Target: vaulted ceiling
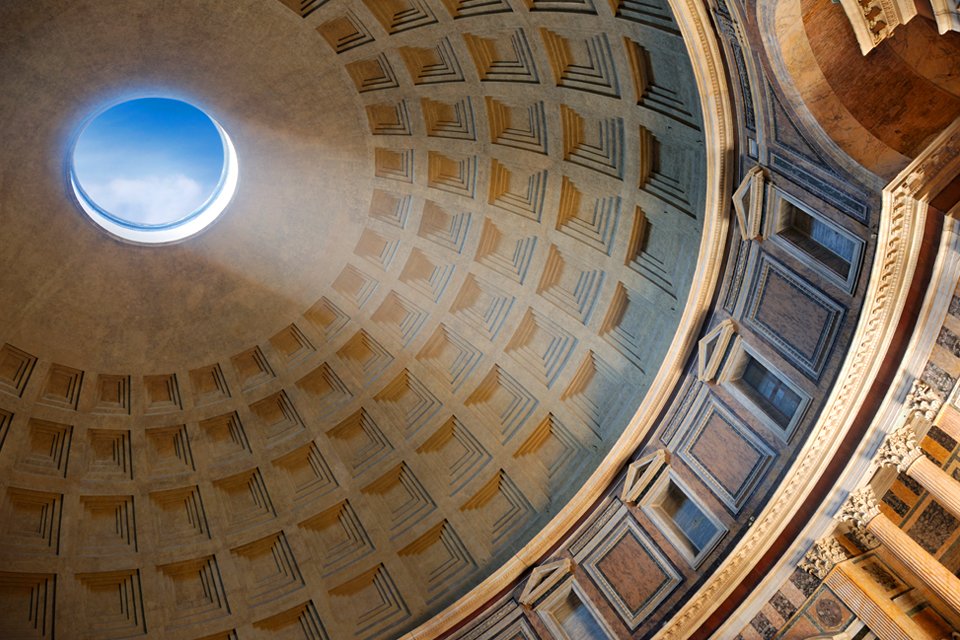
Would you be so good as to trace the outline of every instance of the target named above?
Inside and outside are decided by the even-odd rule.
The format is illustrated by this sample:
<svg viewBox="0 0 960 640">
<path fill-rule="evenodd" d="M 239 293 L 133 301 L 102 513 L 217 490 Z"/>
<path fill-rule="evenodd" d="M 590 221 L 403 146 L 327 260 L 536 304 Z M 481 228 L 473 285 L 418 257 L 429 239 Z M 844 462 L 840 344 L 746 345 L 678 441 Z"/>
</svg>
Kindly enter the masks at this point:
<svg viewBox="0 0 960 640">
<path fill-rule="evenodd" d="M 366 638 L 397 636 L 448 605 L 517 552 L 558 512 L 609 451 L 641 402 L 673 340 L 696 270 L 706 203 L 704 133 L 693 71 L 666 5 L 626 2 L 616 17 L 607 2 L 588 0 L 332 0 L 283 4 L 273 0 L 75 2 L 38 0 L 0 7 L 0 464 L 4 571 L 57 576 L 58 615 L 84 630 L 59 629 L 67 637 L 125 637 L 138 632 L 194 638 L 241 627 L 270 636 L 297 621 L 311 637 Z M 65 175 L 71 144 L 87 115 L 118 100 L 149 95 L 175 96 L 204 108 L 226 128 L 237 148 L 241 177 L 236 199 L 212 229 L 179 244 L 150 248 L 114 241 L 86 219 L 69 195 Z M 130 597 L 117 614 L 93 615 L 119 589 Z"/>
</svg>

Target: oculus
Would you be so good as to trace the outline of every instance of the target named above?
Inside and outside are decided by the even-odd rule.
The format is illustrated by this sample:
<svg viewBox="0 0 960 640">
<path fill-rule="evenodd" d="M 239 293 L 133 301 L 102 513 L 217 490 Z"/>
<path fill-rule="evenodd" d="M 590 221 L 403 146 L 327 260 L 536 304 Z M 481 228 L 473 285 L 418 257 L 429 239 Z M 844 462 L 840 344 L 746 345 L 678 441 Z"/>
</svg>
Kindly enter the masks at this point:
<svg viewBox="0 0 960 640">
<path fill-rule="evenodd" d="M 120 239 L 141 244 L 162 244 L 174 242 L 193 236 L 209 226 L 223 213 L 233 196 L 238 183 L 238 163 L 235 149 L 225 130 L 205 112 L 183 101 L 159 97 L 147 97 L 122 102 L 97 112 L 84 123 L 74 145 L 69 161 L 69 181 L 80 207 L 98 226 Z"/>
</svg>

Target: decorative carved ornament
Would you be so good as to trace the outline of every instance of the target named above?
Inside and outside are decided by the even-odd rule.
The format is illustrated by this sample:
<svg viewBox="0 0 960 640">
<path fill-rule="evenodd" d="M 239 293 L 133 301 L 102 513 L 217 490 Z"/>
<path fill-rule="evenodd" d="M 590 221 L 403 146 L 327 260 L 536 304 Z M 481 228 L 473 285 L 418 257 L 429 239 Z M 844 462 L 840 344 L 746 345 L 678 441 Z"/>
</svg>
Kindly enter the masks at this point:
<svg viewBox="0 0 960 640">
<path fill-rule="evenodd" d="M 630 464 L 627 471 L 624 486 L 621 492 L 621 500 L 626 503 L 634 504 L 642 498 L 653 483 L 668 466 L 670 459 L 670 453 L 663 448 Z"/>
<path fill-rule="evenodd" d="M 917 437 L 910 425 L 905 425 L 894 432 L 887 437 L 877 454 L 877 460 L 880 466 L 895 466 L 899 472 L 904 473 L 922 454 L 917 441 Z"/>
<path fill-rule="evenodd" d="M 798 567 L 822 581 L 835 564 L 846 560 L 849 556 L 843 546 L 832 535 L 816 541 L 800 562 Z"/>
<path fill-rule="evenodd" d="M 912 419 L 914 416 L 918 415 L 929 421 L 934 420 L 942 405 L 942 401 L 929 385 L 918 379 L 915 380 L 912 388 L 906 399 L 907 415 L 908 419 Z"/>
<path fill-rule="evenodd" d="M 960 32 L 960 3 L 956 0 L 929 0 L 931 4 L 938 28 L 940 34 L 945 34 L 949 31 L 955 31 Z"/>
<path fill-rule="evenodd" d="M 879 539 L 865 529 L 850 527 L 846 537 L 849 537 L 863 553 L 881 546 Z"/>
<path fill-rule="evenodd" d="M 876 496 L 872 488 L 868 485 L 851 493 L 843 504 L 836 518 L 842 522 L 848 522 L 857 528 L 864 528 L 876 517 L 880 515 L 880 511 Z"/>
<path fill-rule="evenodd" d="M 918 13 L 913 0 L 839 0 L 852 26 L 863 55 L 867 54 L 885 39 L 891 36 L 895 28 L 910 21 Z"/>
<path fill-rule="evenodd" d="M 704 382 L 711 382 L 716 378 L 729 346 L 737 331 L 735 322 L 731 318 L 727 318 L 704 336 L 698 344 L 698 379 Z"/>
<path fill-rule="evenodd" d="M 560 560 L 548 563 L 535 568 L 518 600 L 521 604 L 532 606 L 573 570 L 573 562 L 569 557 Z"/>
</svg>

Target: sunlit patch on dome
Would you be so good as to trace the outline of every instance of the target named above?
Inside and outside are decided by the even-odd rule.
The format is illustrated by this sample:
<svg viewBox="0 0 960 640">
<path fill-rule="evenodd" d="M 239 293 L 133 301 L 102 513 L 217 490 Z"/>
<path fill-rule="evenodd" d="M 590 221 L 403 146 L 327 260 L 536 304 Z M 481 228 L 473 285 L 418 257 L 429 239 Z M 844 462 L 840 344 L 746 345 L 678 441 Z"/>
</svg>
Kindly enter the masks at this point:
<svg viewBox="0 0 960 640">
<path fill-rule="evenodd" d="M 147 244 L 169 243 L 192 236 L 209 226 L 225 209 L 236 190 L 238 175 L 236 151 L 227 134 L 219 124 L 200 109 L 179 100 L 153 97 L 126 101 L 107 108 L 90 118 L 81 131 L 70 158 L 70 181 L 80 206 L 95 223 L 113 235 L 125 240 Z"/>
</svg>

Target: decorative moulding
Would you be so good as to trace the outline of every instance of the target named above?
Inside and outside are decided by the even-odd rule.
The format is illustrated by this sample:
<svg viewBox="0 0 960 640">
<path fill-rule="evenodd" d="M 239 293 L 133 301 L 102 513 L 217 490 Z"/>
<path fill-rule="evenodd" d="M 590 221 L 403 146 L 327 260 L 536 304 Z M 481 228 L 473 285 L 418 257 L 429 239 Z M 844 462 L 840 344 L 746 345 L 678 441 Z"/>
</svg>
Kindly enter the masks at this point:
<svg viewBox="0 0 960 640">
<path fill-rule="evenodd" d="M 653 637 L 659 640 L 689 638 L 735 588 L 763 556 L 812 491 L 835 456 L 876 378 L 890 347 L 911 289 L 927 215 L 929 194 L 941 191 L 960 169 L 960 121 L 947 129 L 884 189 L 876 256 L 860 317 L 846 360 L 838 375 L 837 382 L 804 446 L 796 455 L 781 484 L 748 531 L 717 569 Z M 837 483 L 841 487 L 848 472 L 860 475 L 858 456 L 853 456 Z M 872 424 L 871 431 L 861 439 L 869 443 L 877 427 Z M 821 529 L 807 531 L 818 538 L 828 532 Z M 780 570 L 775 566 L 765 569 L 771 575 Z M 781 557 L 795 557 L 789 549 Z M 833 525 L 825 520 L 820 527 Z"/>
<path fill-rule="evenodd" d="M 734 193 L 733 198 L 734 207 L 741 235 L 744 241 L 755 239 L 760 239 L 765 186 L 766 182 L 766 172 L 762 166 L 758 165 L 748 171 L 740 185 Z"/>
<path fill-rule="evenodd" d="M 531 607 L 544 596 L 573 570 L 573 562 L 569 557 L 564 559 L 548 563 L 535 568 L 532 572 L 522 593 L 519 598 L 520 603 Z"/>
<path fill-rule="evenodd" d="M 698 344 L 698 379 L 703 382 L 712 382 L 716 378 L 729 346 L 737 331 L 736 324 L 731 318 L 727 318 L 703 337 Z"/>
<path fill-rule="evenodd" d="M 629 465 L 623 489 L 621 493 L 621 501 L 628 503 L 636 503 L 644 496 L 651 485 L 669 465 L 670 453 L 664 449 L 660 449 L 636 461 Z"/>
<path fill-rule="evenodd" d="M 850 22 L 862 52 L 864 56 L 874 49 L 878 44 L 890 36 L 897 27 L 908 22 L 917 15 L 917 9 L 913 0 L 839 0 Z"/>
<path fill-rule="evenodd" d="M 704 229 L 698 255 L 696 272 L 674 339 L 641 405 L 623 434 L 591 477 L 539 534 L 502 566 L 466 595 L 404 636 L 403 640 L 418 638 L 439 637 L 478 611 L 508 584 L 516 580 L 571 532 L 619 473 L 655 424 L 696 345 L 704 319 L 718 285 L 729 225 L 729 197 L 732 187 L 734 121 L 731 96 L 725 79 L 720 48 L 705 5 L 697 0 L 677 0 L 671 6 L 694 70 L 703 118 L 703 131 L 707 158 L 705 199 L 703 205 Z"/>
<path fill-rule="evenodd" d="M 641 526 L 625 505 L 619 504 L 612 516 L 574 557 L 577 564 L 589 576 L 629 629 L 633 633 L 667 600 L 684 579 L 683 575 Z M 635 591 L 626 585 L 618 563 L 612 559 L 625 552 L 633 553 L 645 567 Z M 637 580 L 635 575 L 628 580 Z"/>
</svg>

